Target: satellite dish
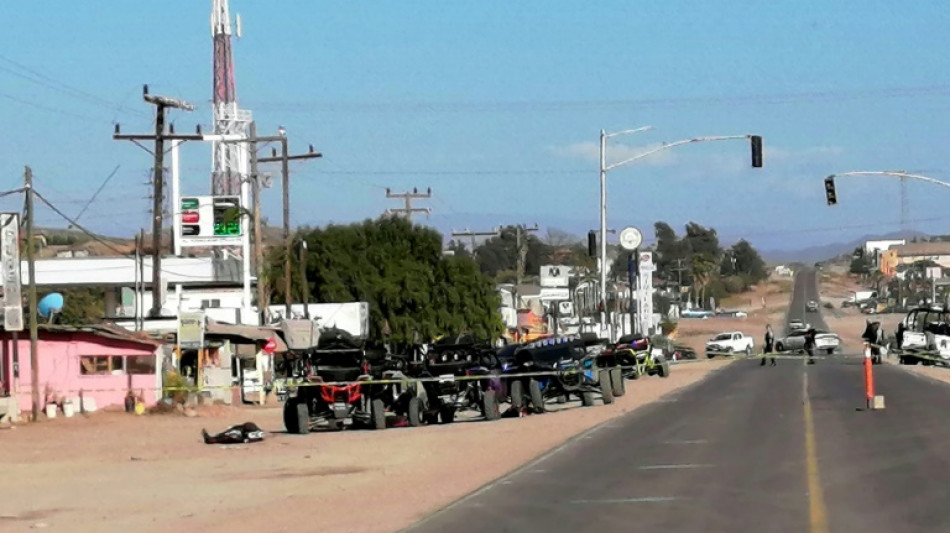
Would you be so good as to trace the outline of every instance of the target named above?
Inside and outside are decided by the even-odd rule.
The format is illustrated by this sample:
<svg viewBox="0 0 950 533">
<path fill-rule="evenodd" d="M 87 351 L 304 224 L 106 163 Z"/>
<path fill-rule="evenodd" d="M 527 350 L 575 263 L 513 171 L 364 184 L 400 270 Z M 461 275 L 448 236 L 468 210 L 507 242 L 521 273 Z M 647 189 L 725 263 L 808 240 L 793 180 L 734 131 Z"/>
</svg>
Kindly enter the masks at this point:
<svg viewBox="0 0 950 533">
<path fill-rule="evenodd" d="M 40 300 L 37 306 L 37 311 L 39 315 L 52 318 L 54 314 L 61 312 L 64 304 L 64 298 L 62 294 L 53 292 L 47 295 Z"/>
<path fill-rule="evenodd" d="M 621 247 L 627 250 L 635 250 L 642 242 L 642 235 L 640 231 L 633 227 L 625 227 L 620 234 L 619 239 Z"/>
</svg>

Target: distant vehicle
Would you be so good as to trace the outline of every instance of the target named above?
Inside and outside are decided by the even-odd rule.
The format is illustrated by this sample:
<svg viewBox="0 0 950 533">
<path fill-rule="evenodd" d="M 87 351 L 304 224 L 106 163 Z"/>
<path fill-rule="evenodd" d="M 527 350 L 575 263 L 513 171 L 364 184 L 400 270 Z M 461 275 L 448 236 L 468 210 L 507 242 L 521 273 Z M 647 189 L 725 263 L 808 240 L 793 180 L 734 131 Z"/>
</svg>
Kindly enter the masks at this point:
<svg viewBox="0 0 950 533">
<path fill-rule="evenodd" d="M 808 333 L 808 328 L 803 328 L 790 331 L 786 336 L 776 340 L 775 349 L 779 352 L 804 352 L 805 348 L 805 340 Z M 838 335 L 824 330 L 816 330 L 815 343 L 817 352 L 831 355 L 840 348 L 840 339 Z"/>
<path fill-rule="evenodd" d="M 689 309 L 681 312 L 681 318 L 695 318 L 706 319 L 714 316 L 712 311 L 697 309 Z"/>
<path fill-rule="evenodd" d="M 818 310 L 818 304 L 816 301 L 812 300 L 808 302 L 807 301 L 806 307 L 808 312 L 817 312 Z"/>
<path fill-rule="evenodd" d="M 787 328 L 789 331 L 802 329 L 806 329 L 807 326 L 802 319 L 793 319 L 788 322 Z"/>
<path fill-rule="evenodd" d="M 711 358 L 717 355 L 727 355 L 740 353 L 744 353 L 748 356 L 751 355 L 754 344 L 754 339 L 741 332 L 725 332 L 717 335 L 706 343 L 706 350 L 707 358 Z"/>
</svg>

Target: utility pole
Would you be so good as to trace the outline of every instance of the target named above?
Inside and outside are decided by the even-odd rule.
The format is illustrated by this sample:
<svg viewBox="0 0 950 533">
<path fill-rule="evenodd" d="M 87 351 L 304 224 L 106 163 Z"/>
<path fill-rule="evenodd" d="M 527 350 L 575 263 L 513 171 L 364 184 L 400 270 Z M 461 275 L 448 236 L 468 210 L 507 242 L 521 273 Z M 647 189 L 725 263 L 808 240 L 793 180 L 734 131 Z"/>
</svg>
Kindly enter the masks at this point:
<svg viewBox="0 0 950 533">
<path fill-rule="evenodd" d="M 386 210 L 385 214 L 398 214 L 406 217 L 407 220 L 411 220 L 413 214 L 418 213 L 426 213 L 427 215 L 431 213 L 431 208 L 412 208 L 412 200 L 417 199 L 426 199 L 431 198 L 431 188 L 427 188 L 426 193 L 419 193 L 417 188 L 414 188 L 412 192 L 398 193 L 392 193 L 390 188 L 386 188 L 386 199 L 403 199 L 406 205 L 402 208 L 391 208 Z"/>
<path fill-rule="evenodd" d="M 190 111 L 194 110 L 194 106 L 182 100 L 168 97 L 149 94 L 147 84 L 143 88 L 143 100 L 156 106 L 155 130 L 153 134 L 120 134 L 120 126 L 116 123 L 113 140 L 131 140 L 147 151 L 138 141 L 143 140 L 154 140 L 154 149 L 150 151 L 154 158 L 154 170 L 152 219 L 153 245 L 152 272 L 152 304 L 150 315 L 155 318 L 161 315 L 162 302 L 160 297 L 163 207 L 164 193 L 163 189 L 164 181 L 163 169 L 164 163 L 164 141 L 169 140 L 203 140 L 199 127 L 196 134 L 188 135 L 175 135 L 173 127 L 169 129 L 169 133 L 165 133 L 166 114 L 168 107 Z"/>
<path fill-rule="evenodd" d="M 296 160 L 318 158 L 322 157 L 322 153 L 314 151 L 313 146 L 309 145 L 309 152 L 304 154 L 288 155 L 288 141 L 284 128 L 280 126 L 278 139 L 281 144 L 281 154 L 277 156 L 276 149 L 272 153 L 272 157 L 258 159 L 257 163 L 281 162 L 282 186 L 284 254 L 285 262 L 284 275 L 285 317 L 290 318 L 291 314 L 292 294 L 291 290 L 292 284 L 292 270 L 291 266 L 292 254 L 292 243 L 290 235 L 290 220 L 289 161 Z M 263 139 L 255 137 L 253 148 L 256 148 L 256 142 Z M 303 302 L 305 308 L 307 302 Z"/>
<path fill-rule="evenodd" d="M 516 232 L 516 252 L 517 256 L 516 267 L 516 282 L 514 290 L 514 295 L 516 310 L 518 309 L 520 297 L 518 289 L 521 284 L 524 275 L 526 252 L 527 254 L 527 240 L 522 238 L 522 233 L 527 232 L 536 232 L 540 230 L 536 222 L 533 227 L 530 228 L 520 224 L 515 226 Z"/>
<path fill-rule="evenodd" d="M 263 263 L 263 248 L 261 230 L 261 177 L 258 172 L 258 160 L 256 126 L 256 122 L 252 121 L 249 126 L 250 142 L 251 143 L 249 156 L 250 160 L 251 183 L 252 187 L 254 248 L 254 259 L 255 273 L 257 280 L 257 301 L 259 320 L 262 325 L 266 324 L 267 310 L 266 301 L 266 284 L 264 280 Z"/>
<path fill-rule="evenodd" d="M 24 173 L 24 179 L 26 198 L 26 206 L 25 221 L 27 237 L 27 254 L 29 285 L 28 290 L 29 316 L 30 348 L 32 419 L 35 423 L 39 419 L 40 405 L 38 351 L 38 337 L 37 294 L 35 277 L 34 208 L 34 203 L 32 183 L 32 169 L 26 165 Z"/>
<path fill-rule="evenodd" d="M 495 237 L 499 236 L 501 232 L 501 228 L 499 227 L 492 231 L 482 232 L 472 231 L 468 229 L 460 231 L 453 230 L 451 233 L 452 237 L 470 237 L 473 257 L 475 256 L 476 244 L 476 237 Z"/>
</svg>

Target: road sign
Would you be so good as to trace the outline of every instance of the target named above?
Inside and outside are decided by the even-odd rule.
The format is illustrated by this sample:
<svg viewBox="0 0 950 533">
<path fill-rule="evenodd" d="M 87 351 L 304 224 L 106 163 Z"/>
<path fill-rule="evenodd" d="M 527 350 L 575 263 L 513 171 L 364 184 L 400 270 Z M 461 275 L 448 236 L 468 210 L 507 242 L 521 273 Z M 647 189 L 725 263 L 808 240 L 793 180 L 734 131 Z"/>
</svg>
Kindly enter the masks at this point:
<svg viewBox="0 0 950 533">
<path fill-rule="evenodd" d="M 570 290 L 567 288 L 542 288 L 540 292 L 540 299 L 542 302 L 555 301 L 566 301 L 570 300 Z"/>
<path fill-rule="evenodd" d="M 272 337 L 267 341 L 263 347 L 263 352 L 269 355 L 275 352 L 277 348 L 277 344 L 276 340 Z"/>
<path fill-rule="evenodd" d="M 0 294 L 0 303 L 2 303 L 4 329 L 8 331 L 20 331 L 24 330 L 23 323 L 19 250 L 19 215 L 15 213 L 1 213 L 0 218 L 0 272 L 2 272 L 2 294 Z"/>
<path fill-rule="evenodd" d="M 205 316 L 204 312 L 183 312 L 179 314 L 178 335 L 178 344 L 181 349 L 202 349 L 204 344 L 205 322 Z"/>
<path fill-rule="evenodd" d="M 642 242 L 642 234 L 636 227 L 626 227 L 621 232 L 619 236 L 619 241 L 622 248 L 631 251 L 639 247 Z"/>
<path fill-rule="evenodd" d="M 554 288 L 569 287 L 570 281 L 571 267 L 567 265 L 543 265 L 540 269 L 540 286 Z"/>
<path fill-rule="evenodd" d="M 245 230 L 243 220 L 244 211 L 238 196 L 193 196 L 180 198 L 180 225 L 181 229 L 179 240 L 182 247 L 211 246 L 233 246 L 240 245 Z"/>
</svg>

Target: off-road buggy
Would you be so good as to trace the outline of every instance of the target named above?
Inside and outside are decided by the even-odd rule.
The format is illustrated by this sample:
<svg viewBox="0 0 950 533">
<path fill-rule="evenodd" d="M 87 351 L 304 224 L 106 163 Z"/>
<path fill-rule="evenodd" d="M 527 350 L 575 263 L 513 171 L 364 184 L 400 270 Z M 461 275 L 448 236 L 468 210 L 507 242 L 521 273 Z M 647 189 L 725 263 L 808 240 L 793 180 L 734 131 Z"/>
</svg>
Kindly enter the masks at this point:
<svg viewBox="0 0 950 533">
<path fill-rule="evenodd" d="M 426 355 L 421 372 L 416 377 L 423 378 L 421 398 L 424 421 L 428 423 L 452 423 L 457 412 L 463 410 L 475 410 L 490 421 L 500 418 L 498 399 L 501 384 L 498 374 L 494 349 L 489 342 L 480 340 L 470 334 L 464 334 L 443 337 L 432 345 Z"/>
<path fill-rule="evenodd" d="M 601 365 L 610 368 L 619 366 L 622 370 L 623 377 L 630 379 L 637 379 L 642 375 L 668 377 L 670 372 L 669 365 L 662 348 L 654 345 L 651 339 L 640 334 L 633 334 L 620 337 L 617 343 L 607 345 L 597 357 Z"/>
<path fill-rule="evenodd" d="M 578 397 L 584 406 L 592 406 L 598 393 L 605 404 L 613 403 L 614 397 L 609 370 L 598 367 L 595 357 L 587 354 L 587 344 L 578 336 L 543 338 L 526 344 L 509 345 L 501 349 L 497 355 L 503 375 L 530 373 L 528 377 L 514 376 L 505 379 L 505 390 L 513 408 L 521 410 L 529 403 L 534 413 L 543 413 L 545 402 L 552 399 L 562 402 L 569 401 L 572 395 Z"/>
<path fill-rule="evenodd" d="M 301 378 L 295 386 L 289 387 L 289 393 L 284 405 L 283 417 L 286 430 L 291 433 L 307 433 L 313 428 L 323 426 L 338 430 L 343 429 L 347 421 L 356 426 L 386 429 L 388 410 L 407 417 L 409 425 L 418 425 L 421 414 L 421 401 L 412 382 L 404 373 L 405 361 L 380 349 L 367 348 L 363 341 L 342 330 L 329 328 L 322 331 L 318 346 L 304 355 L 299 361 Z M 386 383 L 374 383 L 379 380 L 389 381 Z"/>
</svg>

